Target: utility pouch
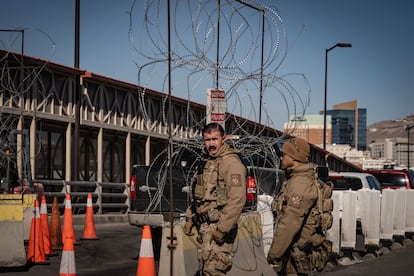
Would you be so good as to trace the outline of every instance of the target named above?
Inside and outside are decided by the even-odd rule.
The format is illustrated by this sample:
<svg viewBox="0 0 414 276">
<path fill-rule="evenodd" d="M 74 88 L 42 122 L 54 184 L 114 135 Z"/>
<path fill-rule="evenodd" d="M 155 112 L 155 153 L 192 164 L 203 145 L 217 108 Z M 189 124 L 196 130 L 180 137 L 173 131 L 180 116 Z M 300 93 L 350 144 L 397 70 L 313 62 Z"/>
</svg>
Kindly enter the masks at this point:
<svg viewBox="0 0 414 276">
<path fill-rule="evenodd" d="M 322 225 L 321 224 L 322 228 L 323 229 L 330 229 L 333 223 L 333 215 L 329 212 L 325 212 L 322 214 L 323 218 Z"/>
<path fill-rule="evenodd" d="M 332 242 L 329 240 L 325 239 L 319 246 L 314 249 L 312 253 L 311 260 L 312 267 L 313 267 L 320 272 L 324 269 L 330 258 L 332 253 Z"/>
<path fill-rule="evenodd" d="M 218 221 L 220 216 L 220 213 L 218 209 L 209 209 L 208 212 L 208 218 L 210 223 L 214 223 Z"/>
<path fill-rule="evenodd" d="M 322 204 L 322 211 L 325 212 L 332 212 L 333 210 L 333 201 L 330 197 L 329 199 L 323 199 Z"/>
<path fill-rule="evenodd" d="M 205 186 L 197 184 L 200 182 L 198 182 L 195 186 L 194 191 L 194 195 L 196 199 L 202 199 L 204 196 L 204 187 Z"/>
<path fill-rule="evenodd" d="M 278 218 L 284 213 L 284 209 L 287 205 L 287 201 L 286 201 L 284 196 L 279 196 L 272 201 L 272 206 L 271 206 L 273 214 Z"/>
<path fill-rule="evenodd" d="M 296 265 L 296 269 L 298 273 L 307 274 L 311 273 L 312 271 L 309 258 L 307 254 L 303 251 L 298 248 L 299 247 L 294 247 L 292 250 L 291 255 Z"/>
<path fill-rule="evenodd" d="M 223 206 L 227 204 L 227 194 L 226 187 L 224 186 L 219 186 L 219 184 L 216 188 L 217 199 L 216 202 L 218 206 Z"/>
</svg>

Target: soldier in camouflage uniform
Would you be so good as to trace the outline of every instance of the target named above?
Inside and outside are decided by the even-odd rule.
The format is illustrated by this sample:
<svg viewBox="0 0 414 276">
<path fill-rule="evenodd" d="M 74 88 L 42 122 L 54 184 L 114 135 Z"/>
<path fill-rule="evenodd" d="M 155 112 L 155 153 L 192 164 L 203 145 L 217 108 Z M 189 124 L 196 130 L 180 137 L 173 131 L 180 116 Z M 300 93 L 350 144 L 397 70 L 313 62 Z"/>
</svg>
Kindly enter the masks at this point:
<svg viewBox="0 0 414 276">
<path fill-rule="evenodd" d="M 307 162 L 310 150 L 309 144 L 305 140 L 298 138 L 291 138 L 285 142 L 282 149 L 281 166 L 285 171 L 287 180 L 284 184 L 281 191 L 273 201 L 272 208 L 277 217 L 277 224 L 275 228 L 273 240 L 267 258 L 268 262 L 274 266 L 275 270 L 279 272 L 279 275 L 310 275 L 314 269 L 311 259 L 313 248 L 320 245 L 323 241 L 324 237 L 320 230 L 318 223 L 319 218 L 317 209 L 318 189 L 315 179 L 315 165 Z"/>
<path fill-rule="evenodd" d="M 246 198 L 246 169 L 240 159 L 238 151 L 224 142 L 224 130 L 220 124 L 212 123 L 204 127 L 203 132 L 204 144 L 205 148 L 203 152 L 204 160 L 199 166 L 197 175 L 195 177 L 196 181 L 192 186 L 192 196 L 191 203 L 186 212 L 186 223 L 184 227 L 184 233 L 191 236 L 194 223 L 197 227 L 198 233 L 198 254 L 199 270 L 196 275 L 224 275 L 231 269 L 233 256 L 232 247 L 237 231 L 237 222 L 242 212 Z"/>
</svg>

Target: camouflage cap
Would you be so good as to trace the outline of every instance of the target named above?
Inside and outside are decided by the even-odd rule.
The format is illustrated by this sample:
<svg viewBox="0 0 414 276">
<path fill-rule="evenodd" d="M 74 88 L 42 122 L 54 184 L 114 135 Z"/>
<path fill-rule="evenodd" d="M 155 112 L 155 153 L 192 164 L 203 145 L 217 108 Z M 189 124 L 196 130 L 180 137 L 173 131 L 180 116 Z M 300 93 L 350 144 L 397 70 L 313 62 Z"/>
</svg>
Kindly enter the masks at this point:
<svg viewBox="0 0 414 276">
<path fill-rule="evenodd" d="M 293 137 L 291 138 L 285 142 L 282 148 L 282 152 L 290 156 L 294 159 L 301 162 L 307 162 L 308 160 L 310 149 L 309 143 L 304 140 L 300 138 Z"/>
</svg>

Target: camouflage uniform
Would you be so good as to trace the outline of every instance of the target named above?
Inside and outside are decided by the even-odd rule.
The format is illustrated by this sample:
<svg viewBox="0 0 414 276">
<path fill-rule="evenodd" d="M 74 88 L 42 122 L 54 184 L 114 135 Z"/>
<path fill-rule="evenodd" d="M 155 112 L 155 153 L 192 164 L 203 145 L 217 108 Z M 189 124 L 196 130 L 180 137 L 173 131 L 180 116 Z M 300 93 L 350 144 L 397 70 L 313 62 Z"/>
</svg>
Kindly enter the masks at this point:
<svg viewBox="0 0 414 276">
<path fill-rule="evenodd" d="M 233 256 L 232 247 L 237 231 L 237 222 L 243 209 L 246 198 L 246 168 L 241 162 L 237 151 L 225 142 L 214 157 L 206 154 L 206 158 L 202 173 L 196 175 L 196 182 L 192 188 L 192 204 L 187 210 L 186 214 L 187 220 L 194 214 L 196 215 L 201 224 L 198 230 L 198 249 L 199 275 L 223 275 L 231 269 Z M 218 243 L 211 237 L 215 230 L 224 234 L 222 243 Z"/>
<path fill-rule="evenodd" d="M 315 169 L 313 164 L 309 163 L 303 163 L 302 165 L 285 169 L 286 173 L 287 181 L 273 203 L 273 208 L 276 213 L 278 221 L 274 233 L 272 244 L 268 254 L 268 259 L 273 260 L 280 259 L 282 262 L 282 274 L 311 274 L 313 269 L 308 257 L 312 254 L 312 247 L 321 244 L 324 239 L 322 234 L 318 231 L 318 210 L 316 204 L 318 196 L 318 190 L 315 180 Z"/>
</svg>

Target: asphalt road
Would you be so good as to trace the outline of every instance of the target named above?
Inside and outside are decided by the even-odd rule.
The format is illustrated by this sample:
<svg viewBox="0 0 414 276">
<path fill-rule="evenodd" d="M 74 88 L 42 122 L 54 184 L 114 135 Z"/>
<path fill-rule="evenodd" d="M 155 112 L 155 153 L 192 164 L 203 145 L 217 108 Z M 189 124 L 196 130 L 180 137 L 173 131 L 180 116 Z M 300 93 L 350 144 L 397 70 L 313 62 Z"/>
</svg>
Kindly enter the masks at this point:
<svg viewBox="0 0 414 276">
<path fill-rule="evenodd" d="M 141 240 L 141 228 L 131 226 L 127 223 L 108 223 L 96 224 L 96 229 L 99 240 L 79 240 L 82 235 L 83 227 L 75 225 L 75 233 L 77 240 L 75 247 L 75 251 L 76 271 L 77 275 L 91 276 L 96 275 L 102 276 L 111 275 L 121 276 L 126 275 L 131 276 L 136 275 L 136 271 L 138 262 L 136 258 L 138 256 Z M 395 276 L 410 275 L 414 269 L 414 264 L 413 260 L 414 252 L 414 243 L 410 242 L 402 246 L 394 246 L 392 250 L 383 250 L 382 256 L 371 258 L 355 258 L 350 263 L 344 262 L 347 265 L 341 265 L 332 267 L 329 272 L 318 273 L 318 275 L 326 276 L 333 275 L 339 276 L 356 275 L 372 276 L 391 275 Z M 17 271 L 0 271 L 2 276 L 26 276 L 33 275 L 54 276 L 59 275 L 61 256 L 61 251 L 57 251 L 57 255 L 48 258 L 49 265 L 35 265 L 23 270 Z"/>
<path fill-rule="evenodd" d="M 93 276 L 94 275 L 115 275 L 119 276 L 128 275 L 136 275 L 137 263 L 136 257 L 138 257 L 141 239 L 141 229 L 137 227 L 132 226 L 127 223 L 105 223 L 105 224 L 95 224 L 98 240 L 81 240 L 83 226 L 75 226 L 75 234 L 77 241 L 74 249 L 75 255 L 76 271 L 77 275 Z M 0 274 L 3 276 L 29 276 L 33 275 L 54 276 L 59 275 L 60 264 L 61 260 L 61 250 L 59 250 L 57 255 L 48 258 L 49 264 L 41 265 L 36 265 L 16 271 L 7 271 Z"/>
<path fill-rule="evenodd" d="M 414 268 L 413 255 L 414 257 L 414 243 L 411 242 L 402 246 L 393 246 L 393 249 L 389 251 L 384 250 L 385 253 L 381 256 L 369 259 L 363 259 L 361 260 L 355 259 L 354 264 L 346 266 L 339 266 L 334 268 L 333 271 L 321 273 L 320 275 L 327 276 L 331 275 L 340 276 L 356 275 L 373 276 L 399 276 L 412 275 Z"/>
</svg>

